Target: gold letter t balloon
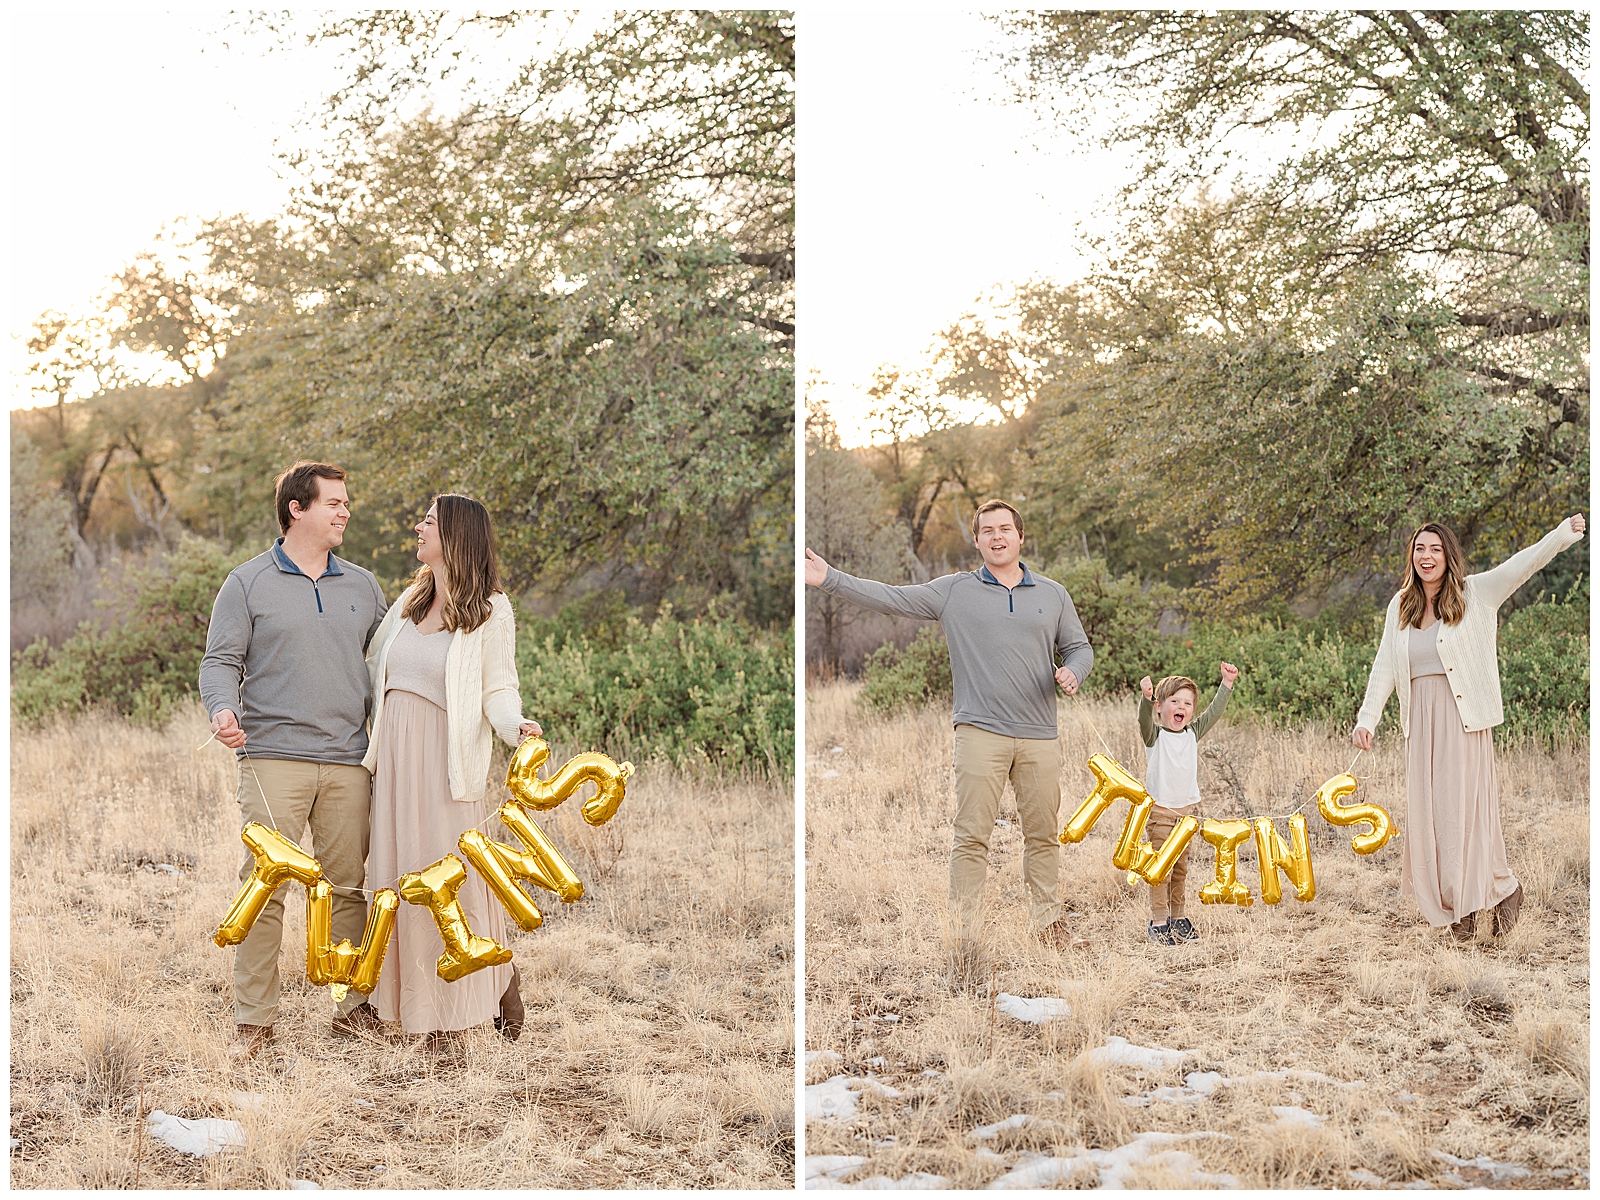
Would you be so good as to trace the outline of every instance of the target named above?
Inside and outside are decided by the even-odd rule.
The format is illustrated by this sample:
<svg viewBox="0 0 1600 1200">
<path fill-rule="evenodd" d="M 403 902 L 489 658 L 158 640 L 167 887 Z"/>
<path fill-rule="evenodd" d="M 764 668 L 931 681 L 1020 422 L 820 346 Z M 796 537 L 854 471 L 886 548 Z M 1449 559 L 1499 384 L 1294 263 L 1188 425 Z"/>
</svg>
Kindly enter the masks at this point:
<svg viewBox="0 0 1600 1200">
<path fill-rule="evenodd" d="M 466 866 L 454 853 L 399 880 L 399 892 L 387 887 L 375 893 L 361 947 L 331 942 L 331 887 L 323 879 L 319 863 L 280 832 L 251 821 L 240 834 L 255 860 L 252 871 L 213 938 L 219 948 L 241 943 L 278 886 L 292 879 L 307 887 L 307 977 L 314 984 L 329 984 L 341 1000 L 346 987 L 368 994 L 375 986 L 393 931 L 400 899 L 427 908 L 438 926 L 445 947 L 436 967 L 441 978 L 453 981 L 482 968 L 510 961 L 511 951 L 471 931 L 457 895 L 466 878 Z M 570 903 L 582 897 L 584 885 L 524 805 L 543 812 L 557 807 L 587 782 L 596 783 L 597 793 L 582 805 L 584 821 L 597 827 L 613 818 L 623 801 L 633 766 L 594 752 L 579 754 L 544 781 L 536 773 L 550 756 L 544 740 L 530 737 L 514 753 L 506 783 L 514 798 L 501 806 L 496 815 L 523 845 L 520 849 L 496 841 L 471 828 L 460 835 L 459 848 L 522 929 L 533 930 L 542 923 L 542 915 L 516 880 L 525 879 Z"/>
</svg>

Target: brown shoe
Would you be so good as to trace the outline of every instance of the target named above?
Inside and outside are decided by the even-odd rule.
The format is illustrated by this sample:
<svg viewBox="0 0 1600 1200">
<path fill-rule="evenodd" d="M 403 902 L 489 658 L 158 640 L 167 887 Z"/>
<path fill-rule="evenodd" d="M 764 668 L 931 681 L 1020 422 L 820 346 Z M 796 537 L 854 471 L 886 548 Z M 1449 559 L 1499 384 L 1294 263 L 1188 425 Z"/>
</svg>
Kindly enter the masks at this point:
<svg viewBox="0 0 1600 1200">
<path fill-rule="evenodd" d="M 1522 886 L 1519 882 L 1514 892 L 1496 905 L 1493 911 L 1494 917 L 1494 936 L 1499 937 L 1509 932 L 1517 924 L 1524 895 Z"/>
<path fill-rule="evenodd" d="M 385 1033 L 384 1025 L 373 1006 L 368 1002 L 364 1002 L 348 1013 L 334 1018 L 332 1022 L 333 1033 L 341 1036 L 362 1038 L 367 1037 L 382 1037 Z"/>
<path fill-rule="evenodd" d="M 525 1019 L 525 1009 L 520 994 L 520 974 L 513 964 L 513 973 L 509 984 L 500 1001 L 500 1012 L 494 1019 L 494 1027 L 506 1040 L 514 1042 L 519 1038 Z"/>
<path fill-rule="evenodd" d="M 1067 918 L 1062 917 L 1038 932 L 1037 936 L 1048 945 L 1058 949 L 1070 948 L 1075 949 L 1088 948 L 1091 944 L 1088 939 L 1073 934 Z"/>
<path fill-rule="evenodd" d="M 1462 918 L 1450 926 L 1451 934 L 1455 941 L 1462 943 L 1471 943 L 1475 937 L 1477 913 L 1473 913 Z"/>
<path fill-rule="evenodd" d="M 228 1059 L 235 1064 L 242 1064 L 253 1059 L 258 1053 L 274 1036 L 273 1026 L 238 1024 L 236 1028 L 236 1037 L 228 1049 Z"/>
</svg>

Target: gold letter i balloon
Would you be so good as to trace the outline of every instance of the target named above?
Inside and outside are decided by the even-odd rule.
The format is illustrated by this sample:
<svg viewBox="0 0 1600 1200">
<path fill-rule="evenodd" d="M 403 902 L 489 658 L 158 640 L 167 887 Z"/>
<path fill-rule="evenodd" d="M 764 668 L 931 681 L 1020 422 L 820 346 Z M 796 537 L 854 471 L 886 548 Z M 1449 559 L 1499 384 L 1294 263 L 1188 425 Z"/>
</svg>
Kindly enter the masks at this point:
<svg viewBox="0 0 1600 1200">
<path fill-rule="evenodd" d="M 513 953 L 491 939 L 476 934 L 471 931 L 457 897 L 460 888 L 466 879 L 466 869 L 460 858 L 451 853 L 421 872 L 408 873 L 399 880 L 399 894 L 407 902 L 429 908 L 446 948 L 435 965 L 441 978 L 452 982 L 478 970 L 510 961 Z"/>
<path fill-rule="evenodd" d="M 1242 820 L 1220 820 L 1208 818 L 1201 823 L 1201 836 L 1216 848 L 1215 879 L 1201 888 L 1200 897 L 1203 904 L 1230 903 L 1245 907 L 1253 905 L 1251 893 L 1236 877 L 1237 849 L 1253 833 L 1250 824 Z"/>
<path fill-rule="evenodd" d="M 242 942 L 277 888 L 287 881 L 294 880 L 309 887 L 322 876 L 319 863 L 278 831 L 252 821 L 246 824 L 241 832 L 241 839 L 255 858 L 252 873 L 237 896 L 214 936 L 215 945 L 222 948 Z"/>
</svg>

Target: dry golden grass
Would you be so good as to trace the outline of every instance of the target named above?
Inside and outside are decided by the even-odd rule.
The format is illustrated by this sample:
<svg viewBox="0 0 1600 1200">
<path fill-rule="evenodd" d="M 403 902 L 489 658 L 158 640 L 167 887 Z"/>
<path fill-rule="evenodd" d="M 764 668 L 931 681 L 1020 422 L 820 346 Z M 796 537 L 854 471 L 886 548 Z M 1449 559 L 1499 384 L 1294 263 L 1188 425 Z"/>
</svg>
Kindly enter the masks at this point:
<svg viewBox="0 0 1600 1200">
<path fill-rule="evenodd" d="M 282 1187 L 295 1178 L 330 1187 L 793 1187 L 793 790 L 764 782 L 694 781 L 653 766 L 636 775 L 620 815 L 600 830 L 586 828 L 570 802 L 544 824 L 586 883 L 587 897 L 569 908 L 549 897 L 542 930 L 511 933 L 529 1018 L 519 1043 L 476 1032 L 456 1056 L 440 1058 L 416 1046 L 335 1039 L 327 993 L 304 982 L 303 890 L 287 886 L 282 1003 L 274 1048 L 243 1069 L 230 1069 L 232 955 L 210 940 L 234 893 L 240 851 L 231 756 L 215 745 L 190 753 L 208 734 L 203 714 L 193 710 L 160 734 L 104 718 L 13 736 L 11 831 L 11 1135 L 23 1143 L 10 1154 L 12 1187 Z M 136 1113 L 142 1087 L 144 1110 L 241 1120 L 249 1143 L 197 1160 L 141 1135 Z M 145 869 L 159 862 L 179 867 L 181 875 Z"/>
<path fill-rule="evenodd" d="M 954 796 L 947 706 L 876 718 L 855 705 L 852 684 L 814 687 L 807 701 L 807 1050 L 840 1052 L 845 1061 L 813 1061 L 806 1083 L 872 1072 L 902 1096 L 863 1096 L 858 1122 L 809 1121 L 806 1155 L 864 1155 L 867 1165 L 842 1180 L 932 1172 L 960 1187 L 985 1187 L 1028 1151 L 1119 1148 L 1144 1131 L 1221 1132 L 1226 1138 L 1174 1143 L 1247 1187 L 1353 1187 L 1349 1171 L 1362 1168 L 1388 1182 L 1491 1183 L 1471 1167 L 1452 1169 L 1432 1151 L 1530 1167 L 1517 1186 L 1582 1186 L 1588 1163 L 1588 747 L 1552 755 L 1520 749 L 1499 756 L 1500 796 L 1510 859 L 1528 894 L 1520 923 L 1502 943 L 1459 947 L 1431 930 L 1399 892 L 1399 838 L 1369 858 L 1350 852 L 1351 830 L 1332 829 L 1311 811 L 1317 899 L 1262 905 L 1252 850 L 1242 850 L 1239 876 L 1258 897 L 1253 908 L 1199 905 L 1197 890 L 1212 875 L 1212 850 L 1197 839 L 1191 854 L 1188 913 L 1203 937 L 1197 945 L 1164 949 L 1147 942 L 1148 889 L 1130 890 L 1109 857 L 1127 805 L 1117 805 L 1082 844 L 1061 848 L 1060 888 L 1090 949 L 1053 951 L 1027 935 L 1015 801 L 1008 789 L 992 844 L 984 956 L 953 971 L 942 935 Z M 1348 741 L 1317 728 L 1288 734 L 1225 721 L 1203 744 L 1202 788 L 1212 815 L 1284 813 L 1352 760 Z M 1213 1069 L 1236 1079 L 1283 1068 L 1319 1072 L 1359 1088 L 1300 1078 L 1239 1082 L 1197 1105 L 1126 1106 L 1123 1098 L 1182 1083 L 1187 1072 Z M 1403 752 L 1392 734 L 1358 764 L 1359 799 L 1384 804 L 1404 829 Z M 1076 706 L 1062 706 L 1063 821 L 1093 785 L 1084 760 L 1100 746 Z M 1077 1056 L 1116 1034 L 1137 1045 L 1192 1050 L 1188 1064 L 1150 1072 L 1088 1067 Z M 1117 759 L 1142 774 L 1133 702 L 1086 705 Z M 993 1014 L 992 993 L 1069 998 L 1071 1016 L 1039 1026 Z M 1279 1128 L 1271 1106 L 1299 1105 L 1326 1119 L 1319 1129 Z M 1178 1186 L 1183 1180 L 1155 1164 L 1126 1176 L 1126 1186 Z M 971 1131 L 1022 1112 L 1035 1119 L 980 1144 Z M 1095 1186 L 1097 1174 L 1080 1172 L 1060 1186 Z"/>
</svg>

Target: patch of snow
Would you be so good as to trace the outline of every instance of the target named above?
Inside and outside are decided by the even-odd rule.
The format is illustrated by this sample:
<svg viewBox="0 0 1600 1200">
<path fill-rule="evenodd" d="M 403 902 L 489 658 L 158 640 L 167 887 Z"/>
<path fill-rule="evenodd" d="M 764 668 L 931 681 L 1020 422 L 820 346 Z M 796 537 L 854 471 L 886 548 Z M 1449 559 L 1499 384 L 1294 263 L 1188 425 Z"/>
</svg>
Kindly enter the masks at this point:
<svg viewBox="0 0 1600 1200">
<path fill-rule="evenodd" d="M 1499 1182 L 1506 1180 L 1526 1178 L 1532 1174 L 1529 1168 L 1516 1164 L 1498 1163 L 1487 1156 L 1481 1156 L 1471 1159 L 1461 1159 L 1440 1150 L 1432 1150 L 1434 1156 L 1454 1167 L 1467 1167 L 1489 1174 L 1494 1181 Z"/>
<path fill-rule="evenodd" d="M 299 1179 L 291 1179 L 288 1185 L 291 1190 L 321 1190 L 319 1184 L 311 1180 Z"/>
<path fill-rule="evenodd" d="M 804 1159 L 804 1172 L 808 1187 L 812 1180 L 826 1177 L 837 1180 L 866 1164 L 865 1156 L 829 1155 L 807 1155 Z"/>
<path fill-rule="evenodd" d="M 370 1108 L 375 1107 L 374 1102 L 358 1097 L 353 1101 L 359 1106 Z"/>
<path fill-rule="evenodd" d="M 1191 1056 L 1191 1052 L 1157 1047 L 1144 1047 L 1131 1044 L 1121 1036 L 1109 1036 L 1105 1045 L 1085 1051 L 1079 1056 L 1078 1061 L 1091 1065 L 1107 1067 L 1117 1065 L 1130 1066 L 1143 1069 L 1155 1069 L 1176 1065 Z"/>
<path fill-rule="evenodd" d="M 938 1079 L 944 1077 L 944 1073 L 931 1068 L 921 1071 L 921 1078 Z"/>
<path fill-rule="evenodd" d="M 1031 1154 L 1024 1155 L 1012 1170 L 989 1184 L 989 1190 L 1033 1189 L 1068 1181 L 1083 1164 L 1090 1164 L 1098 1171 L 1100 1188 L 1124 1189 L 1129 1172 L 1143 1164 L 1163 1165 L 1190 1185 L 1209 1184 L 1226 1188 L 1237 1188 L 1240 1184 L 1234 1175 L 1203 1172 L 1199 1159 L 1185 1151 L 1161 1148 L 1185 1139 L 1228 1136 L 1209 1132 L 1186 1134 L 1146 1132 L 1122 1147 L 1110 1151 L 1082 1149 L 1060 1157 Z"/>
<path fill-rule="evenodd" d="M 824 779 L 831 778 L 836 778 L 840 776 L 840 772 L 834 769 L 830 769 L 822 773 L 820 777 Z"/>
<path fill-rule="evenodd" d="M 804 1062 L 808 1066 L 817 1061 L 830 1062 L 843 1062 L 842 1054 L 832 1049 L 805 1051 Z"/>
<path fill-rule="evenodd" d="M 882 1056 L 876 1056 L 866 1060 L 866 1065 L 876 1070 L 883 1070 L 887 1068 L 887 1059 Z"/>
<path fill-rule="evenodd" d="M 822 1177 L 807 1181 L 806 1188 L 814 1190 L 936 1190 L 949 1188 L 951 1184 L 947 1178 L 926 1172 L 915 1172 L 899 1180 L 882 1175 L 876 1175 L 860 1180 L 848 1183 L 837 1182 L 830 1178 Z"/>
<path fill-rule="evenodd" d="M 1398 1095 L 1399 1102 L 1406 1104 L 1416 1103 L 1421 1097 L 1408 1091 L 1402 1090 Z"/>
<path fill-rule="evenodd" d="M 1401 1185 L 1405 1190 L 1433 1190 L 1433 1184 L 1429 1181 L 1425 1179 L 1416 1179 Z"/>
<path fill-rule="evenodd" d="M 1029 1114 L 1015 1114 L 996 1123 L 980 1127 L 973 1130 L 971 1136 L 980 1140 L 990 1139 L 1007 1130 L 1020 1128 L 1034 1122 L 1035 1118 Z"/>
<path fill-rule="evenodd" d="M 1291 1106 L 1272 1106 L 1272 1110 L 1278 1119 L 1274 1125 L 1279 1128 L 1304 1128 L 1311 1129 L 1320 1128 L 1324 1122 L 1324 1118 L 1302 1107 L 1289 1105 Z"/>
<path fill-rule="evenodd" d="M 1380 1186 L 1386 1182 L 1381 1176 L 1364 1169 L 1350 1169 L 1349 1174 L 1350 1178 L 1357 1182 Z"/>
<path fill-rule="evenodd" d="M 14 1137 L 9 1137 L 9 1150 L 13 1151 L 21 1147 L 22 1143 L 20 1140 Z"/>
<path fill-rule="evenodd" d="M 1012 828 L 1013 826 L 1011 822 L 1006 820 L 997 818 L 994 822 L 995 827 L 1004 828 Z"/>
<path fill-rule="evenodd" d="M 840 754 L 845 752 L 845 748 L 841 746 L 835 746 L 830 751 L 831 754 Z"/>
<path fill-rule="evenodd" d="M 1023 1022 L 1041 1024 L 1070 1014 L 1070 1006 L 1065 999 L 1053 997 L 1027 998 L 1011 995 L 1003 992 L 996 997 L 996 1007 L 999 1012 Z"/>
<path fill-rule="evenodd" d="M 902 1093 L 896 1089 L 871 1078 L 861 1078 L 837 1074 L 822 1084 L 805 1086 L 805 1111 L 807 1120 L 830 1120 L 847 1121 L 855 1118 L 861 1092 L 888 1098 L 898 1098 Z"/>
<path fill-rule="evenodd" d="M 151 1112 L 147 1118 L 150 1135 L 181 1153 L 201 1157 L 217 1153 L 228 1146 L 245 1144 L 244 1129 L 239 1122 L 215 1118 L 187 1119 L 169 1115 L 158 1109 Z"/>
</svg>

